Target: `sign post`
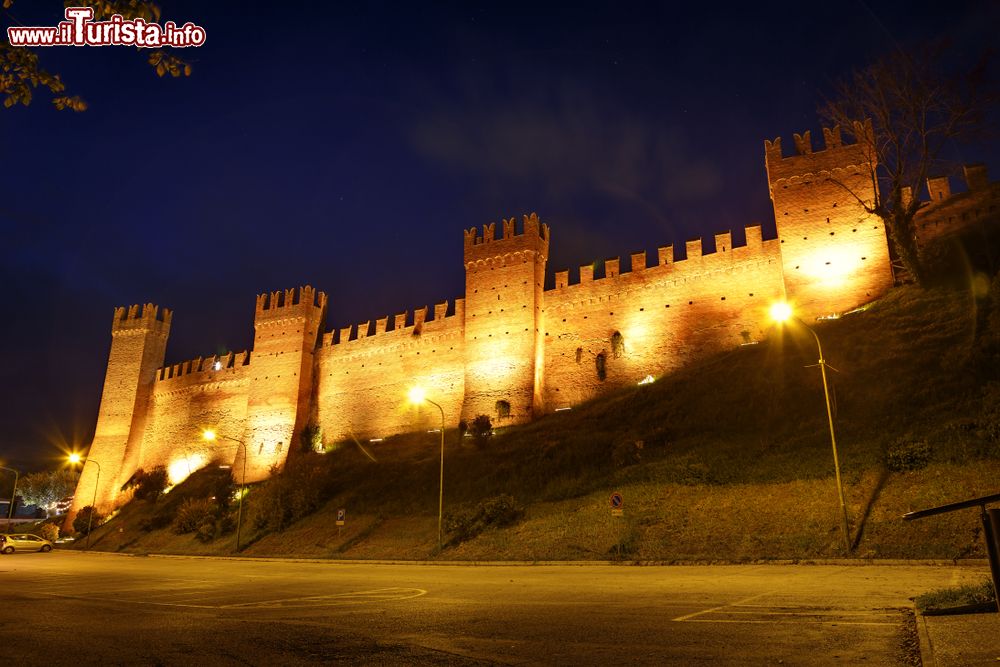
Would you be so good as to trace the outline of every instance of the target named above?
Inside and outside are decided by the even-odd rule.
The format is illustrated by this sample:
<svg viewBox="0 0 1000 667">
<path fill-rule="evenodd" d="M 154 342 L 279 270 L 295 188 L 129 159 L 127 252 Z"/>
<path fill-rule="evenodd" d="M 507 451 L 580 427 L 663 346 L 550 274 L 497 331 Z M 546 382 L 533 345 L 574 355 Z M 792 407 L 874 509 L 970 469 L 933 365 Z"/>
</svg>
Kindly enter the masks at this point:
<svg viewBox="0 0 1000 667">
<path fill-rule="evenodd" d="M 343 526 L 345 525 L 346 519 L 346 509 L 338 509 L 337 513 L 337 517 L 336 524 L 338 528 L 338 539 L 341 535 Z"/>
</svg>

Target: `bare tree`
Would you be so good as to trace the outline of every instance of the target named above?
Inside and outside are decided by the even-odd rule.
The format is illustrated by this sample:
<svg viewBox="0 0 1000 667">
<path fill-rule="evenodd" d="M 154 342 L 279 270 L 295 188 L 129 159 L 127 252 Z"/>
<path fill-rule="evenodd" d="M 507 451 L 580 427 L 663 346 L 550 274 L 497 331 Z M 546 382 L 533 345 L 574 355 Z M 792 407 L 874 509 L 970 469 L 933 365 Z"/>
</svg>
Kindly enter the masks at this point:
<svg viewBox="0 0 1000 667">
<path fill-rule="evenodd" d="M 832 97 L 821 105 L 819 112 L 828 122 L 842 127 L 868 149 L 872 167 L 870 175 L 875 197 L 870 201 L 851 191 L 868 213 L 878 216 L 884 222 L 897 255 L 914 281 L 922 286 L 926 281 L 926 273 L 917 248 L 914 219 L 921 202 L 916 195 L 928 177 L 947 170 L 946 149 L 978 138 L 984 129 L 984 117 L 996 99 L 987 86 L 987 57 L 982 57 L 976 65 L 955 76 L 947 74 L 943 59 L 948 54 L 942 45 L 914 52 L 896 51 L 879 61 L 836 82 Z M 866 133 L 852 121 L 870 119 L 873 132 Z"/>
</svg>

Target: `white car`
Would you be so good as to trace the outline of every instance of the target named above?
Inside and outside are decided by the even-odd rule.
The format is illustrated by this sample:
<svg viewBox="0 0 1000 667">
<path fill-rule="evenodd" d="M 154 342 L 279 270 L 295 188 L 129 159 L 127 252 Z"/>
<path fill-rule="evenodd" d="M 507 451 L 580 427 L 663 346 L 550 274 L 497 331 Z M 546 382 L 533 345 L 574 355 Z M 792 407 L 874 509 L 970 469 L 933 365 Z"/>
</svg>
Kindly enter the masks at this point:
<svg viewBox="0 0 1000 667">
<path fill-rule="evenodd" d="M 7 539 L 3 544 L 2 551 L 5 555 L 18 551 L 33 551 L 48 552 L 52 550 L 53 544 L 48 540 L 32 534 L 8 534 L 3 536 Z"/>
</svg>

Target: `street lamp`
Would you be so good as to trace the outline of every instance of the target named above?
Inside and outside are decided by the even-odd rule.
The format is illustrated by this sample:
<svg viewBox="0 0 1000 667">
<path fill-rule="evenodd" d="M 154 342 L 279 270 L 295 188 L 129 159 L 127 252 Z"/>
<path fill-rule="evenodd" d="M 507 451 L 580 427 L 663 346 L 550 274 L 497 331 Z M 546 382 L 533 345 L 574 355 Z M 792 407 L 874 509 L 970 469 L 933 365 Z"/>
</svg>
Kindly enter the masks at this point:
<svg viewBox="0 0 1000 667">
<path fill-rule="evenodd" d="M 445 422 L 443 409 L 439 404 L 427 398 L 426 393 L 421 387 L 413 387 L 409 392 L 409 399 L 412 404 L 419 405 L 425 402 L 429 403 L 435 406 L 439 409 L 441 415 L 440 462 L 439 495 L 438 534 L 438 542 L 439 552 L 443 549 L 442 530 L 443 508 L 444 454 Z"/>
<path fill-rule="evenodd" d="M 93 498 L 88 518 L 87 538 L 85 548 L 89 549 L 90 543 L 90 539 L 93 516 L 96 511 L 96 499 L 101 471 L 101 467 L 98 461 L 89 458 L 83 459 L 79 454 L 74 452 L 69 455 L 68 459 L 71 464 L 81 464 L 85 468 L 86 463 L 92 463 L 98 467 L 97 476 L 95 480 Z"/>
<path fill-rule="evenodd" d="M 244 456 L 242 471 L 241 489 L 238 506 L 238 512 L 237 531 L 235 551 L 238 553 L 240 548 L 241 526 L 243 497 L 246 495 L 246 465 L 248 454 L 246 445 L 242 440 L 218 434 L 213 430 L 209 429 L 204 431 L 202 435 L 204 440 L 209 442 L 213 442 L 218 439 L 228 440 L 237 443 L 237 454 L 240 447 L 243 446 Z"/>
<path fill-rule="evenodd" d="M 7 525 L 7 530 L 9 533 L 16 494 L 16 489 L 19 477 L 19 473 L 16 469 L 0 466 L 0 469 L 6 470 L 15 473 L 15 478 L 10 503 L 8 510 Z"/>
<path fill-rule="evenodd" d="M 819 337 L 813 329 L 798 317 L 794 313 L 790 305 L 785 302 L 777 302 L 771 306 L 770 313 L 772 319 L 777 323 L 782 324 L 790 320 L 794 320 L 810 332 L 815 340 L 819 356 L 818 363 L 821 373 L 832 448 L 836 480 L 841 511 L 842 530 L 846 553 L 851 551 L 848 523 L 848 517 L 842 482 L 837 449 L 826 371 L 826 365 Z"/>
</svg>

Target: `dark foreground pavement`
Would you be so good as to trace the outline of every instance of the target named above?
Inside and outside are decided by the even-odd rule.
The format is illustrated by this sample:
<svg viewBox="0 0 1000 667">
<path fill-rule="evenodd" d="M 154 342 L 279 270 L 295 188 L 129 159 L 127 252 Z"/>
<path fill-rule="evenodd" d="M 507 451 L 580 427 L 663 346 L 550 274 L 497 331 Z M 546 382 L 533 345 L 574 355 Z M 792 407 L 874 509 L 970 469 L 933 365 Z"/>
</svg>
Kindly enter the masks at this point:
<svg viewBox="0 0 1000 667">
<path fill-rule="evenodd" d="M 540 566 L 390 565 L 142 557 L 56 552 L 0 556 L 0 632 L 4 664 L 203 664 L 207 665 L 364 664 L 431 664 L 884 665 L 912 664 L 915 629 L 909 597 L 936 587 L 981 580 L 985 567 L 776 565 L 641 567 L 592 565 Z"/>
</svg>

